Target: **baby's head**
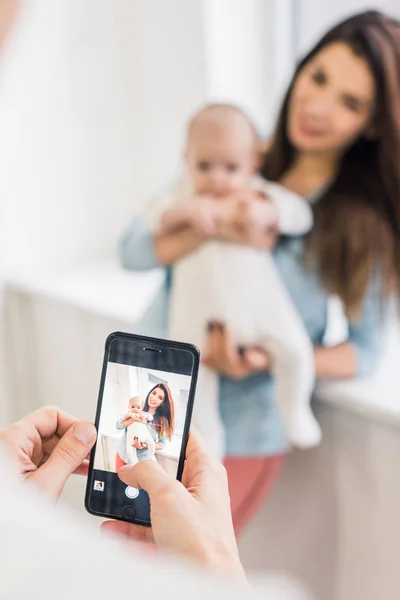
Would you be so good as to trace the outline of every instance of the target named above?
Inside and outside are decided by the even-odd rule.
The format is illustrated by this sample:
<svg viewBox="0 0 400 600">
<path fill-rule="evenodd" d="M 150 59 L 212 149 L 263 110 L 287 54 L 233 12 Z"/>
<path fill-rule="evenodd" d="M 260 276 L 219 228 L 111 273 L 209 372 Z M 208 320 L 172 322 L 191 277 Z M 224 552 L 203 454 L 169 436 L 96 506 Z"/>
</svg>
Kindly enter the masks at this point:
<svg viewBox="0 0 400 600">
<path fill-rule="evenodd" d="M 134 413 L 138 413 L 142 411 L 142 402 L 140 398 L 136 396 L 131 398 L 130 399 L 128 405 L 129 412 Z"/>
<path fill-rule="evenodd" d="M 188 127 L 185 159 L 191 179 L 197 194 L 209 194 L 215 196 L 224 196 L 248 185 L 249 181 L 258 169 L 259 163 L 259 141 L 255 128 L 247 116 L 239 109 L 232 105 L 216 104 L 207 106 L 198 112 L 191 120 Z"/>
</svg>

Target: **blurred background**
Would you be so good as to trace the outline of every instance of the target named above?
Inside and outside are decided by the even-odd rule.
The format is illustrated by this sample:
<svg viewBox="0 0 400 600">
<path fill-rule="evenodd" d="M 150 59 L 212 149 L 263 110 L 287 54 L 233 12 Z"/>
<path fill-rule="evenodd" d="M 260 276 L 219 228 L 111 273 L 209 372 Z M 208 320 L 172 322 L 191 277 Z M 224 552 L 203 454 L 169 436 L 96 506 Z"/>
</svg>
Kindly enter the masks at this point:
<svg viewBox="0 0 400 600">
<path fill-rule="evenodd" d="M 0 62 L 0 287 L 2 348 L 1 363 L 1 422 L 2 426 L 45 403 L 57 404 L 82 418 L 93 419 L 105 336 L 112 330 L 134 328 L 148 308 L 165 275 L 159 272 L 126 273 L 117 265 L 116 250 L 119 235 L 143 202 L 174 179 L 180 162 L 185 122 L 198 106 L 208 100 L 233 101 L 249 111 L 265 139 L 271 133 L 279 101 L 299 57 L 337 20 L 363 9 L 378 8 L 400 18 L 400 0 L 340 0 L 327 4 L 319 0 L 60 0 L 1 0 L 0 34 L 5 33 Z M 400 558 L 399 481 L 393 482 L 393 469 L 400 457 L 400 383 L 397 373 L 400 357 L 400 335 L 394 314 L 387 326 L 387 339 L 378 373 L 365 381 L 346 382 L 319 391 L 320 415 L 326 429 L 322 447 L 304 455 L 294 455 L 266 510 L 262 511 L 241 540 L 242 558 L 250 571 L 283 570 L 301 579 L 323 600 L 399 598 L 400 577 L 395 566 Z M 83 512 L 83 486 L 73 481 L 67 488 L 63 501 L 72 510 Z M 345 326 L 340 311 L 332 305 L 332 339 L 340 338 Z M 285 529 L 278 518 L 283 506 L 288 516 Z"/>
</svg>

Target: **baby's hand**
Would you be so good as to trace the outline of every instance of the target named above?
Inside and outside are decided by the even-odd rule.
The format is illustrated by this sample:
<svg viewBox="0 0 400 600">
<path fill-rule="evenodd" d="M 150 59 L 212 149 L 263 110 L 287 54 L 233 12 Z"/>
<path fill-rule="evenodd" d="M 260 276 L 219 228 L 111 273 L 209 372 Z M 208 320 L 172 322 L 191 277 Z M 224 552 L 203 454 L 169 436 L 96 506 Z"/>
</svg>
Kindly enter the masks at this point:
<svg viewBox="0 0 400 600">
<path fill-rule="evenodd" d="M 264 195 L 256 190 L 252 194 L 237 198 L 236 205 L 235 220 L 238 226 L 243 228 L 249 232 L 259 233 L 260 232 L 266 232 L 271 229 L 277 228 L 278 224 L 278 213 L 275 205 Z"/>
<path fill-rule="evenodd" d="M 271 249 L 276 240 L 277 220 L 277 211 L 275 205 L 265 197 L 261 196 L 257 190 L 250 189 L 240 191 L 225 200 L 220 204 L 222 208 L 220 226 L 220 236 L 230 241 L 265 249 Z"/>
<path fill-rule="evenodd" d="M 216 236 L 218 231 L 218 226 L 220 215 L 218 203 L 209 197 L 201 196 L 194 199 L 187 205 L 189 221 L 189 226 L 201 237 L 207 238 Z"/>
<path fill-rule="evenodd" d="M 212 237 L 216 234 L 217 228 L 218 213 L 214 201 L 207 197 L 203 197 L 199 196 L 188 201 L 186 203 L 172 208 L 165 213 L 162 218 L 161 229 L 165 232 L 170 232 L 189 227 L 195 233 L 202 238 Z"/>
</svg>

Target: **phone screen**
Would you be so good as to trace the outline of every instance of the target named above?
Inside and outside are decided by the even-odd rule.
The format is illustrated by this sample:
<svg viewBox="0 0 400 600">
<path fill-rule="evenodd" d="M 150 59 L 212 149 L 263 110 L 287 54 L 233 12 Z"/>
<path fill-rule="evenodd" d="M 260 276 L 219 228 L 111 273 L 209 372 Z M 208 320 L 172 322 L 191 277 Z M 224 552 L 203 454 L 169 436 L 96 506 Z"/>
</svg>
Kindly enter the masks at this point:
<svg viewBox="0 0 400 600">
<path fill-rule="evenodd" d="M 96 445 L 92 453 L 85 502 L 87 510 L 93 514 L 150 525 L 150 507 L 147 492 L 125 485 L 117 475 L 118 468 L 126 464 L 133 465 L 143 460 L 154 460 L 173 477 L 180 479 L 183 468 L 199 360 L 197 349 L 189 345 L 123 334 L 113 334 L 107 339 L 96 419 L 98 434 Z"/>
</svg>

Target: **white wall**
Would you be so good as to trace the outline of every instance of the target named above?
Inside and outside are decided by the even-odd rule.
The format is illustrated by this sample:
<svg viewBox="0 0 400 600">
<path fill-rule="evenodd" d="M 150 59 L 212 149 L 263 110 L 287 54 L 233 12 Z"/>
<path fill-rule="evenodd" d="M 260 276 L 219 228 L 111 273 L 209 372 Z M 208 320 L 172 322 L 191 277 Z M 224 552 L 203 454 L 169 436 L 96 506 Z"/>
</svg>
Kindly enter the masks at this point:
<svg viewBox="0 0 400 600">
<path fill-rule="evenodd" d="M 128 403 L 130 398 L 133 394 L 131 388 L 129 376 L 130 368 L 126 365 L 118 364 L 109 362 L 107 366 L 107 372 L 105 381 L 101 415 L 100 424 L 100 429 L 102 433 L 112 434 L 116 434 L 116 423 L 118 419 L 128 411 Z"/>
<path fill-rule="evenodd" d="M 286 72 L 287 59 L 274 18 L 281 23 L 288 0 L 265 2 L 261 0 L 126 0 L 22 0 L 20 19 L 0 64 L 0 159 L 2 166 L 0 185 L 1 218 L 0 227 L 1 250 L 0 274 L 18 268 L 31 268 L 86 261 L 114 251 L 116 240 L 137 206 L 172 179 L 179 164 L 185 123 L 192 112 L 208 97 L 221 97 L 247 105 L 263 131 L 269 129 L 277 78 Z"/>
<path fill-rule="evenodd" d="M 307 51 L 318 39 L 329 28 L 336 22 L 360 11 L 371 9 L 382 10 L 400 19 L 400 0 L 374 0 L 370 2 L 363 0 L 338 0 L 329 3 L 318 0 L 293 0 L 294 4 L 295 16 L 297 24 L 296 31 L 296 49 L 299 56 Z"/>
<path fill-rule="evenodd" d="M 0 273 L 13 268 L 43 266 L 90 259 L 113 249 L 117 238 L 137 204 L 171 177 L 178 160 L 183 125 L 188 115 L 206 96 L 202 38 L 202 1 L 171 0 L 167 3 L 154 0 L 117 0 L 25 0 L 17 27 L 2 60 L 0 106 L 0 154 L 2 177 L 0 182 L 2 251 Z"/>
<path fill-rule="evenodd" d="M 135 115 L 135 129 L 132 133 L 139 150 L 138 172 L 133 185 L 132 202 L 139 202 L 170 182 L 180 164 L 184 130 L 185 124 L 192 113 L 206 98 L 208 88 L 204 48 L 204 33 L 203 0 L 170 0 L 166 2 L 158 0 L 132 0 L 126 24 L 127 32 L 125 39 L 135 41 L 127 50 L 126 56 L 132 76 L 130 80 L 130 96 Z"/>
<path fill-rule="evenodd" d="M 283 88 L 294 65 L 294 49 L 292 45 L 291 29 L 292 25 L 291 0 L 210 0 L 205 1 L 207 66 L 209 77 L 209 94 L 215 100 L 232 101 L 245 108 L 254 119 L 259 130 L 264 135 L 268 135 L 274 123 L 277 105 L 282 93 Z"/>
</svg>

